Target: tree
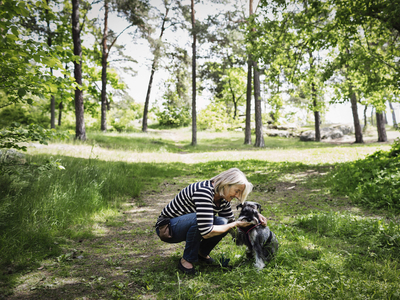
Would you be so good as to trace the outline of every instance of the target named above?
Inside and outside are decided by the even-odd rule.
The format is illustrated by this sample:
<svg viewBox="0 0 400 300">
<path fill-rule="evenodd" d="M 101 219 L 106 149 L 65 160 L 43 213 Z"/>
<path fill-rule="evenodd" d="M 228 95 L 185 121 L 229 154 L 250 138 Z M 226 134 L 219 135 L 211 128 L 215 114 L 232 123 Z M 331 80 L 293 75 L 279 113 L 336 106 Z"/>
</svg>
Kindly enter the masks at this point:
<svg viewBox="0 0 400 300">
<path fill-rule="evenodd" d="M 81 140 L 86 140 L 86 133 L 84 117 L 84 109 L 82 85 L 82 50 L 80 34 L 81 34 L 80 26 L 79 21 L 79 0 L 72 0 L 72 31 L 74 51 L 75 58 L 74 61 L 74 75 L 76 83 L 75 92 L 75 105 L 76 127 L 76 133 L 75 138 Z"/>
<path fill-rule="evenodd" d="M 389 106 L 392 114 L 393 123 L 393 127 L 397 129 L 398 128 L 398 124 L 397 124 L 395 112 L 391 101 L 387 101 L 389 102 Z"/>
<path fill-rule="evenodd" d="M 52 79 L 54 79 L 49 71 L 52 68 L 62 69 L 61 63 L 48 46 L 47 43 L 42 43 L 26 31 L 26 27 L 19 26 L 24 18 L 28 18 L 30 15 L 35 14 L 36 7 L 40 7 L 44 10 L 49 8 L 45 1 L 38 1 L 34 3 L 26 3 L 25 1 L 11 0 L 2 0 L 0 3 L 0 35 L 2 42 L 0 49 L 1 53 L 0 58 L 0 92 L 1 96 L 0 103 L 0 109 L 11 106 L 12 104 L 21 103 L 32 105 L 34 101 L 34 96 L 46 95 L 53 92 L 57 89 Z M 47 130 L 35 124 L 29 125 L 25 127 L 18 123 L 14 123 L 0 131 L 0 148 L 13 148 L 21 150 L 26 150 L 26 146 L 20 145 L 21 142 L 38 141 L 46 144 L 46 140 L 57 135 L 53 130 Z"/>
<path fill-rule="evenodd" d="M 261 101 L 260 94 L 261 87 L 260 82 L 260 70 L 259 72 L 257 61 L 252 59 L 253 64 L 252 67 L 254 72 L 253 75 L 254 84 L 253 88 L 254 88 L 255 111 L 255 132 L 256 136 L 255 147 L 265 147 L 264 136 L 263 138 L 262 121 Z M 253 0 L 250 0 L 250 5 L 249 10 L 250 18 L 252 17 L 253 11 Z M 250 31 L 254 32 L 255 28 L 250 25 Z"/>
<path fill-rule="evenodd" d="M 147 90 L 144 108 L 143 114 L 142 125 L 142 131 L 145 132 L 147 131 L 148 111 L 149 104 L 154 75 L 158 67 L 159 61 L 161 54 L 162 39 L 166 28 L 166 22 L 167 22 L 171 4 L 166 0 L 164 2 L 165 12 L 162 16 L 161 31 L 158 39 L 154 40 L 149 36 L 148 39 L 153 49 L 153 56 L 154 54 L 153 61 L 151 67 L 151 72 Z"/>
<path fill-rule="evenodd" d="M 131 1 L 125 0 L 104 0 L 104 21 L 103 34 L 101 42 L 102 51 L 101 58 L 102 71 L 101 80 L 101 131 L 107 131 L 107 112 L 110 108 L 110 102 L 107 95 L 108 75 L 107 71 L 109 62 L 109 57 L 113 47 L 117 47 L 116 43 L 119 37 L 129 28 L 133 26 L 137 26 L 141 27 L 144 26 L 144 19 L 147 13 L 148 7 L 147 3 L 140 0 Z M 108 22 L 108 16 L 111 8 L 120 13 L 124 14 L 129 23 L 119 34 L 114 34 L 114 32 L 109 29 Z M 123 55 L 125 59 L 132 61 L 132 58 L 125 55 Z"/>
<path fill-rule="evenodd" d="M 191 145 L 196 147 L 197 143 L 197 129 L 196 118 L 197 114 L 196 103 L 196 52 L 196 45 L 197 35 L 196 28 L 195 9 L 194 0 L 191 0 L 191 13 L 192 35 L 192 88 L 192 140 Z"/>
</svg>

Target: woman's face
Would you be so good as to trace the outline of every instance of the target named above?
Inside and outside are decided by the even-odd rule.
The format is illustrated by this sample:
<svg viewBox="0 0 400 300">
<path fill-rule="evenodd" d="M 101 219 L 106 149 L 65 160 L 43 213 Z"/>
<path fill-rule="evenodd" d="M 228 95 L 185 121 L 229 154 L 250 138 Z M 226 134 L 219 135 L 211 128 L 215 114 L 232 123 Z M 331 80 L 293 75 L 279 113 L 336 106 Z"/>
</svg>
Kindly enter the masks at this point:
<svg viewBox="0 0 400 300">
<path fill-rule="evenodd" d="M 226 188 L 227 190 L 225 193 L 225 197 L 224 197 L 226 201 L 231 202 L 233 198 L 239 199 L 241 196 L 245 188 L 245 185 L 243 184 L 237 184 L 239 185 L 234 185 L 228 188 Z"/>
</svg>

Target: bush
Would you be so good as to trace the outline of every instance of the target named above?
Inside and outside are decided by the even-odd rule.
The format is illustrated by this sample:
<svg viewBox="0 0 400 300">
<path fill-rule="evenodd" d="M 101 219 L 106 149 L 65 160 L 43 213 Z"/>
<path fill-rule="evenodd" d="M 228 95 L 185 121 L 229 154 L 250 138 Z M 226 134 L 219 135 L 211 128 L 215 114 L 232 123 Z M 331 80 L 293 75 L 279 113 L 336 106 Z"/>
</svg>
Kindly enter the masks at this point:
<svg viewBox="0 0 400 300">
<path fill-rule="evenodd" d="M 398 138 L 394 143 L 389 151 L 378 151 L 370 155 L 363 159 L 348 163 L 338 166 L 334 172 L 330 181 L 331 189 L 333 192 L 349 196 L 354 203 L 358 203 L 371 208 L 384 208 L 400 210 L 400 141 Z"/>
<path fill-rule="evenodd" d="M 218 131 L 231 130 L 244 127 L 244 123 L 237 118 L 236 120 L 229 116 L 226 111 L 226 108 L 222 102 L 218 102 L 216 103 L 211 103 L 203 110 L 198 114 L 197 121 L 200 130 L 213 129 Z"/>
</svg>

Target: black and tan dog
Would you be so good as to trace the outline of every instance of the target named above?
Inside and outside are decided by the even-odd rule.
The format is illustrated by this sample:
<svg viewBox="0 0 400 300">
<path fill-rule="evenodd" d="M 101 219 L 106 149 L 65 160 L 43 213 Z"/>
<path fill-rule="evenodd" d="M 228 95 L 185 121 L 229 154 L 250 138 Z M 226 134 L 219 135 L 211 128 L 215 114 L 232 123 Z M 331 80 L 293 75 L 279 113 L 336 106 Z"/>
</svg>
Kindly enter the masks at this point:
<svg viewBox="0 0 400 300">
<path fill-rule="evenodd" d="M 237 220 L 240 221 L 244 221 L 252 223 L 252 225 L 244 228 L 239 228 L 235 231 L 230 232 L 235 239 L 237 245 L 247 245 L 247 252 L 248 256 L 253 256 L 255 259 L 255 267 L 260 270 L 264 268 L 265 264 L 272 260 L 277 252 L 279 247 L 279 244 L 275 234 L 271 231 L 268 226 L 262 226 L 257 213 L 261 212 L 261 205 L 257 203 L 247 201 L 242 204 L 238 204 L 237 209 L 242 208 L 239 216 Z"/>
</svg>

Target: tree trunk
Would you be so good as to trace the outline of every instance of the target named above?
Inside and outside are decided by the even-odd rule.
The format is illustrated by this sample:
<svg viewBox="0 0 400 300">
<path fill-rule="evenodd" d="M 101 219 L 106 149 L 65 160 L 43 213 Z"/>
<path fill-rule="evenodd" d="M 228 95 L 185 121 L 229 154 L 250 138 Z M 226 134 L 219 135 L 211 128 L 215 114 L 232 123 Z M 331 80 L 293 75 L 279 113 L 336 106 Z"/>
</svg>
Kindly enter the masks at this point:
<svg viewBox="0 0 400 300">
<path fill-rule="evenodd" d="M 393 126 L 396 130 L 398 128 L 398 124 L 397 124 L 395 112 L 393 106 L 391 102 L 389 100 L 389 105 L 392 115 L 393 122 Z"/>
<path fill-rule="evenodd" d="M 321 142 L 321 138 L 320 123 L 321 125 L 320 113 L 318 109 L 317 96 L 316 91 L 315 84 L 314 81 L 311 85 L 312 93 L 313 106 L 315 125 L 315 141 Z"/>
<path fill-rule="evenodd" d="M 254 87 L 255 109 L 255 130 L 256 138 L 255 147 L 265 147 L 265 144 L 263 136 L 262 123 L 261 99 L 260 96 L 260 73 L 258 70 L 257 63 L 253 61 L 254 75 Z"/>
<path fill-rule="evenodd" d="M 251 59 L 251 56 L 249 54 L 248 61 L 248 66 L 247 83 L 246 104 L 246 110 L 245 131 L 245 137 L 244 144 L 248 145 L 252 145 L 251 138 L 251 110 L 252 82 L 252 65 L 253 63 Z"/>
<path fill-rule="evenodd" d="M 84 118 L 84 111 L 83 94 L 81 89 L 77 87 L 75 90 L 75 105 L 76 127 L 76 134 L 75 139 L 86 140 L 86 134 Z M 74 55 L 82 57 L 81 40 L 80 36 L 79 15 L 79 0 L 72 0 L 72 32 L 74 48 Z M 74 74 L 76 82 L 79 86 L 82 86 L 82 70 L 81 65 L 82 61 L 81 60 L 78 62 L 74 61 Z"/>
<path fill-rule="evenodd" d="M 355 143 L 363 143 L 363 137 L 361 128 L 358 113 L 357 102 L 357 97 L 355 93 L 353 92 L 351 86 L 349 91 L 350 93 L 350 97 L 352 110 L 353 120 L 355 132 Z"/>
<path fill-rule="evenodd" d="M 373 127 L 374 123 L 374 107 L 372 107 L 371 112 L 371 124 Z"/>
<path fill-rule="evenodd" d="M 154 75 L 157 68 L 159 56 L 160 45 L 158 42 L 157 44 L 154 53 L 153 63 L 152 64 L 150 77 L 147 90 L 144 108 L 142 123 L 142 130 L 143 132 L 147 132 L 148 124 L 148 109 L 149 105 L 152 86 Z M 170 9 L 166 7 L 166 12 L 164 16 L 161 28 L 161 32 L 159 37 L 160 44 L 162 39 L 165 29 L 165 24 L 168 14 L 169 10 Z"/>
<path fill-rule="evenodd" d="M 52 36 L 50 26 L 49 12 L 46 8 L 45 12 L 46 16 L 47 30 L 47 43 L 49 47 L 49 49 L 52 45 Z M 50 108 L 51 112 L 51 128 L 54 129 L 55 127 L 55 96 L 53 95 L 51 95 L 51 104 Z M 53 70 L 51 67 L 50 70 L 51 75 L 53 75 Z M 49 5 L 50 0 L 46 0 L 47 5 Z"/>
<path fill-rule="evenodd" d="M 155 58 L 154 58 L 151 69 L 151 73 L 146 96 L 144 108 L 142 123 L 142 132 L 147 132 L 148 124 L 147 125 L 148 114 L 148 110 L 150 98 L 151 91 L 153 80 L 154 75 L 155 71 L 155 66 L 156 62 Z"/>
<path fill-rule="evenodd" d="M 385 124 L 383 113 L 378 113 L 377 111 L 376 116 L 377 125 L 378 137 L 378 142 L 387 142 L 387 137 L 386 133 Z"/>
<path fill-rule="evenodd" d="M 55 96 L 53 95 L 51 95 L 51 128 L 55 128 Z"/>
<path fill-rule="evenodd" d="M 366 112 L 367 112 L 368 105 L 365 105 L 363 113 L 364 119 L 364 127 L 362 131 L 364 132 L 362 133 L 365 133 L 367 129 L 367 116 Z"/>
<path fill-rule="evenodd" d="M 191 9 L 192 31 L 193 38 L 192 51 L 192 141 L 191 145 L 194 146 L 198 145 L 197 144 L 197 133 L 196 112 L 196 38 L 195 19 L 194 0 L 191 0 Z"/>
<path fill-rule="evenodd" d="M 58 123 L 58 126 L 61 126 L 62 116 L 63 104 L 64 103 L 60 102 L 59 107 Z"/>
<path fill-rule="evenodd" d="M 253 62 L 251 56 L 252 55 L 248 55 L 248 70 L 247 83 L 246 104 L 246 113 L 245 134 L 245 139 L 244 144 L 252 145 L 251 144 L 251 107 L 252 85 L 252 70 Z M 249 15 L 251 16 L 253 13 L 253 0 L 249 0 Z"/>
<path fill-rule="evenodd" d="M 108 52 L 107 48 L 108 26 L 108 19 L 109 7 L 108 0 L 104 0 L 104 11 L 105 9 L 104 18 L 104 29 L 102 43 L 102 77 L 101 82 L 102 80 L 101 101 L 101 131 L 106 132 L 107 130 L 107 74 L 107 70 Z"/>
</svg>

